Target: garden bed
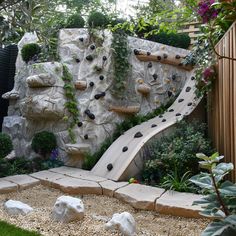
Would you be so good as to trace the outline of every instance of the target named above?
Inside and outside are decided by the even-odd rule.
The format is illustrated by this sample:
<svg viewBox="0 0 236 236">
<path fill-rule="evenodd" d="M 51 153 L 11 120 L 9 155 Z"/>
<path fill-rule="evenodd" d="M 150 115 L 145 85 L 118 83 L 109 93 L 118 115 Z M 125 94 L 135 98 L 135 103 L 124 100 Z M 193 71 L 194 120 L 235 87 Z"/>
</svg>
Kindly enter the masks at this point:
<svg viewBox="0 0 236 236">
<path fill-rule="evenodd" d="M 137 225 L 137 235 L 146 235 L 151 236 L 155 235 L 162 236 L 180 236 L 185 235 L 198 236 L 203 230 L 209 222 L 205 219 L 190 219 L 161 215 L 155 212 L 152 212 L 136 210 L 127 204 L 123 203 L 118 200 L 104 196 L 89 195 L 77 197 L 81 197 L 85 205 L 85 220 L 73 222 L 68 224 L 56 223 L 50 219 L 52 208 L 57 198 L 64 194 L 59 191 L 41 186 L 37 186 L 31 189 L 16 193 L 4 194 L 0 195 L 0 200 L 1 204 L 0 211 L 0 218 L 10 223 L 14 224 L 23 228 L 37 231 L 43 235 L 52 236 L 61 235 L 65 236 L 82 235 L 103 235 L 101 236 L 120 235 L 116 232 L 112 233 L 109 231 L 104 230 L 104 225 L 107 220 L 111 218 L 114 213 L 126 211 L 130 212 L 135 218 Z M 7 199 L 18 200 L 28 204 L 34 208 L 34 212 L 26 216 L 19 216 L 15 217 L 7 215 L 2 206 Z"/>
</svg>

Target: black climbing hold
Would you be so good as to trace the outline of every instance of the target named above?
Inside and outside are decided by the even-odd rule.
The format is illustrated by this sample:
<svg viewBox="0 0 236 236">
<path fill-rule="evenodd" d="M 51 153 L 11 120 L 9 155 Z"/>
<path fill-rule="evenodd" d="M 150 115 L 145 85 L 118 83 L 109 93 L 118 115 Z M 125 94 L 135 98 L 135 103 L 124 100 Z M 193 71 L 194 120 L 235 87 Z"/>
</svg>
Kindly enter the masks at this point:
<svg viewBox="0 0 236 236">
<path fill-rule="evenodd" d="M 191 90 L 191 87 L 187 87 L 185 91 L 188 92 Z"/>
<path fill-rule="evenodd" d="M 172 80 L 175 81 L 177 76 L 175 74 L 173 75 L 172 76 Z"/>
<path fill-rule="evenodd" d="M 163 115 L 159 115 L 159 118 L 163 118 Z"/>
<path fill-rule="evenodd" d="M 94 86 L 94 82 L 90 82 L 89 84 L 92 88 Z"/>
<path fill-rule="evenodd" d="M 97 72 L 101 72 L 102 71 L 102 67 L 100 67 L 96 66 L 96 70 Z"/>
<path fill-rule="evenodd" d="M 192 103 L 191 102 L 186 105 L 188 106 L 192 106 Z"/>
<path fill-rule="evenodd" d="M 181 116 L 181 114 L 179 113 L 177 113 L 176 116 Z"/>
<path fill-rule="evenodd" d="M 84 40 L 84 38 L 79 38 L 79 39 L 82 43 Z"/>
<path fill-rule="evenodd" d="M 179 63 L 178 66 L 183 66 L 183 63 Z"/>
<path fill-rule="evenodd" d="M 191 80 L 195 80 L 195 77 L 193 76 L 192 75 Z"/>
<path fill-rule="evenodd" d="M 168 57 L 168 56 L 165 52 L 163 55 L 164 60 L 165 59 L 169 58 Z"/>
<path fill-rule="evenodd" d="M 147 67 L 150 68 L 152 68 L 152 64 L 153 63 L 149 62 Z"/>
<path fill-rule="evenodd" d="M 108 171 L 111 171 L 113 168 L 113 166 L 110 162 L 107 166 Z"/>
<path fill-rule="evenodd" d="M 175 55 L 177 56 L 174 58 L 179 59 L 181 58 L 180 55 Z"/>
<path fill-rule="evenodd" d="M 171 97 L 173 93 L 170 91 L 168 91 L 168 96 Z"/>
<path fill-rule="evenodd" d="M 135 55 L 139 55 L 140 54 L 139 51 L 140 50 L 134 49 L 134 53 Z"/>
<path fill-rule="evenodd" d="M 94 50 L 96 48 L 95 45 L 91 45 L 90 48 L 92 50 Z"/>
<path fill-rule="evenodd" d="M 157 59 L 160 60 L 162 59 L 161 56 L 157 56 Z"/>
<path fill-rule="evenodd" d="M 140 132 L 137 132 L 134 136 L 134 138 L 139 138 L 143 136 L 144 135 Z"/>
<path fill-rule="evenodd" d="M 154 81 L 155 80 L 159 77 L 158 76 L 157 74 L 153 74 Z"/>
<path fill-rule="evenodd" d="M 102 59 L 104 60 L 102 61 L 104 61 L 108 60 L 107 59 L 106 55 L 105 57 L 104 55 Z"/>
<path fill-rule="evenodd" d="M 152 54 L 149 52 L 147 52 L 147 55 L 150 56 Z"/>
<path fill-rule="evenodd" d="M 170 109 L 169 112 L 174 112 L 174 109 Z"/>
<path fill-rule="evenodd" d="M 103 75 L 100 75 L 99 78 L 101 81 L 105 78 L 104 77 Z"/>
<path fill-rule="evenodd" d="M 88 55 L 87 57 L 86 55 L 86 59 L 89 61 L 92 61 L 93 60 L 93 56 L 92 55 Z"/>
<path fill-rule="evenodd" d="M 128 148 L 126 145 L 125 147 L 123 147 L 122 151 L 125 152 L 129 149 Z"/>
<path fill-rule="evenodd" d="M 91 113 L 89 109 L 87 109 L 86 111 L 85 109 L 85 113 L 90 119 L 94 120 L 95 119 L 95 115 Z"/>
<path fill-rule="evenodd" d="M 84 136 L 84 140 L 85 138 L 87 141 L 88 137 L 88 134 L 85 134 Z"/>
<path fill-rule="evenodd" d="M 166 122 L 166 119 L 163 119 L 162 122 Z"/>
<path fill-rule="evenodd" d="M 184 101 L 184 99 L 179 99 L 178 102 L 180 103 Z"/>
<path fill-rule="evenodd" d="M 75 60 L 78 64 L 80 61 L 80 59 L 76 58 Z"/>
<path fill-rule="evenodd" d="M 156 124 L 152 124 L 151 127 L 152 128 L 157 127 L 157 125 Z"/>
<path fill-rule="evenodd" d="M 79 127 L 80 127 L 84 124 L 82 122 L 78 122 L 77 125 Z"/>
<path fill-rule="evenodd" d="M 97 94 L 93 97 L 98 100 L 99 99 L 105 96 L 106 94 L 107 93 L 103 92 L 99 94 Z"/>
</svg>

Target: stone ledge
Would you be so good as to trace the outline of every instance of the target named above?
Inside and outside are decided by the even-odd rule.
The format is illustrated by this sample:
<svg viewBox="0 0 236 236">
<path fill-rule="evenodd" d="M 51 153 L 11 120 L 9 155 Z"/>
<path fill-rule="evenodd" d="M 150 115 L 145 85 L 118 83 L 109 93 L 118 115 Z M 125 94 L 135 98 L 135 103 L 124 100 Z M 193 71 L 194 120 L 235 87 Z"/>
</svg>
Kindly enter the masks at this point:
<svg viewBox="0 0 236 236">
<path fill-rule="evenodd" d="M 116 190 L 117 190 L 128 185 L 128 182 L 115 182 L 111 180 L 107 180 L 99 183 L 101 186 L 103 191 L 103 195 L 110 196 L 108 197 L 113 197 Z"/>
<path fill-rule="evenodd" d="M 24 175 L 26 174 L 22 175 L 17 175 L 5 177 L 4 180 L 11 182 L 18 185 L 19 190 L 21 190 L 29 188 L 40 184 L 40 180 L 34 178 L 28 175 Z"/>
<path fill-rule="evenodd" d="M 7 181 L 3 179 L 0 179 L 0 194 L 1 194 L 17 191 L 18 189 L 18 185 L 14 183 Z"/>
<path fill-rule="evenodd" d="M 166 191 L 161 197 L 157 199 L 155 205 L 155 209 L 158 213 L 171 215 L 175 216 L 179 216 L 193 218 L 200 218 L 204 216 L 199 215 L 199 211 L 201 211 L 201 207 L 197 206 L 192 206 L 192 203 L 197 200 L 201 199 L 202 195 L 193 194 L 189 193 L 182 193 L 174 191 Z"/>
<path fill-rule="evenodd" d="M 132 206 L 137 209 L 150 210 L 154 210 L 155 208 L 155 200 L 161 196 L 164 192 L 165 190 L 163 189 L 149 186 L 137 184 L 128 184 L 130 185 L 121 188 L 116 191 L 115 192 L 114 196 L 118 199 L 130 204 Z"/>
<path fill-rule="evenodd" d="M 73 194 L 93 194 L 102 195 L 102 189 L 100 185 L 98 183 L 90 181 L 79 179 L 69 177 L 66 177 L 51 181 L 51 186 L 60 190 L 66 193 Z"/>
</svg>

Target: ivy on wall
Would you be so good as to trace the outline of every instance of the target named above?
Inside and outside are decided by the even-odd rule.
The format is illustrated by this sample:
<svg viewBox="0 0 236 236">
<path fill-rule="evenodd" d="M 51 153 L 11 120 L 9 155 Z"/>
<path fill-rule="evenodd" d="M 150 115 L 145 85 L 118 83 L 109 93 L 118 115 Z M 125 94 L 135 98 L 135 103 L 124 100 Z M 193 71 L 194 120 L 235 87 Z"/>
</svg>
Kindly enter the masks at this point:
<svg viewBox="0 0 236 236">
<path fill-rule="evenodd" d="M 125 91 L 127 87 L 127 79 L 130 71 L 129 56 L 131 51 L 129 48 L 128 42 L 128 38 L 127 34 L 123 31 L 121 30 L 113 32 L 113 38 L 111 47 L 113 50 L 113 64 L 114 76 L 113 81 L 114 81 L 112 89 L 112 93 L 120 98 L 123 97 Z"/>
<path fill-rule="evenodd" d="M 66 104 L 65 102 L 65 107 L 71 115 L 71 117 L 64 117 L 64 120 L 68 121 L 69 123 L 68 133 L 72 143 L 76 143 L 76 139 L 73 129 L 79 121 L 78 116 L 79 116 L 79 112 L 78 108 L 77 103 L 75 92 L 75 88 L 73 82 L 73 78 L 71 74 L 69 73 L 68 69 L 64 64 L 63 66 L 63 75 L 62 79 L 65 83 L 64 88 L 63 86 L 67 100 Z"/>
</svg>

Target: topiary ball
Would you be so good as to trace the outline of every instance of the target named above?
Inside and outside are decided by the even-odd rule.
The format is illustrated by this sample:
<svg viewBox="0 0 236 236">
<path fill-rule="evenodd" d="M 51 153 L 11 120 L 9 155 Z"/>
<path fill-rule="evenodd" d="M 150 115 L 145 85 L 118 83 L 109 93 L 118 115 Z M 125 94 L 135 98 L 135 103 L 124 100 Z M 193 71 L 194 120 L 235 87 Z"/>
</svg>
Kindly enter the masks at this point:
<svg viewBox="0 0 236 236">
<path fill-rule="evenodd" d="M 53 149 L 55 149 L 57 146 L 56 138 L 54 134 L 51 132 L 45 131 L 41 131 L 43 132 L 36 133 L 33 138 L 32 141 L 31 146 L 34 151 L 39 154 L 40 154 L 45 157 L 46 155 L 51 153 Z"/>
<path fill-rule="evenodd" d="M 39 45 L 35 43 L 29 43 L 31 44 L 27 44 L 22 47 L 21 52 L 22 57 L 23 61 L 25 61 L 27 63 L 31 60 L 41 52 L 41 49 Z"/>
<path fill-rule="evenodd" d="M 7 155 L 13 150 L 13 146 L 10 136 L 4 133 L 0 133 L 0 159 L 4 158 Z"/>
<path fill-rule="evenodd" d="M 109 21 L 107 17 L 103 14 L 99 12 L 93 12 L 89 15 L 88 20 L 88 25 L 93 28 L 100 27 L 104 27 L 108 25 L 109 23 Z"/>
<path fill-rule="evenodd" d="M 67 22 L 65 28 L 84 28 L 85 22 L 83 18 L 80 14 L 75 14 L 71 16 L 67 19 Z"/>
</svg>

